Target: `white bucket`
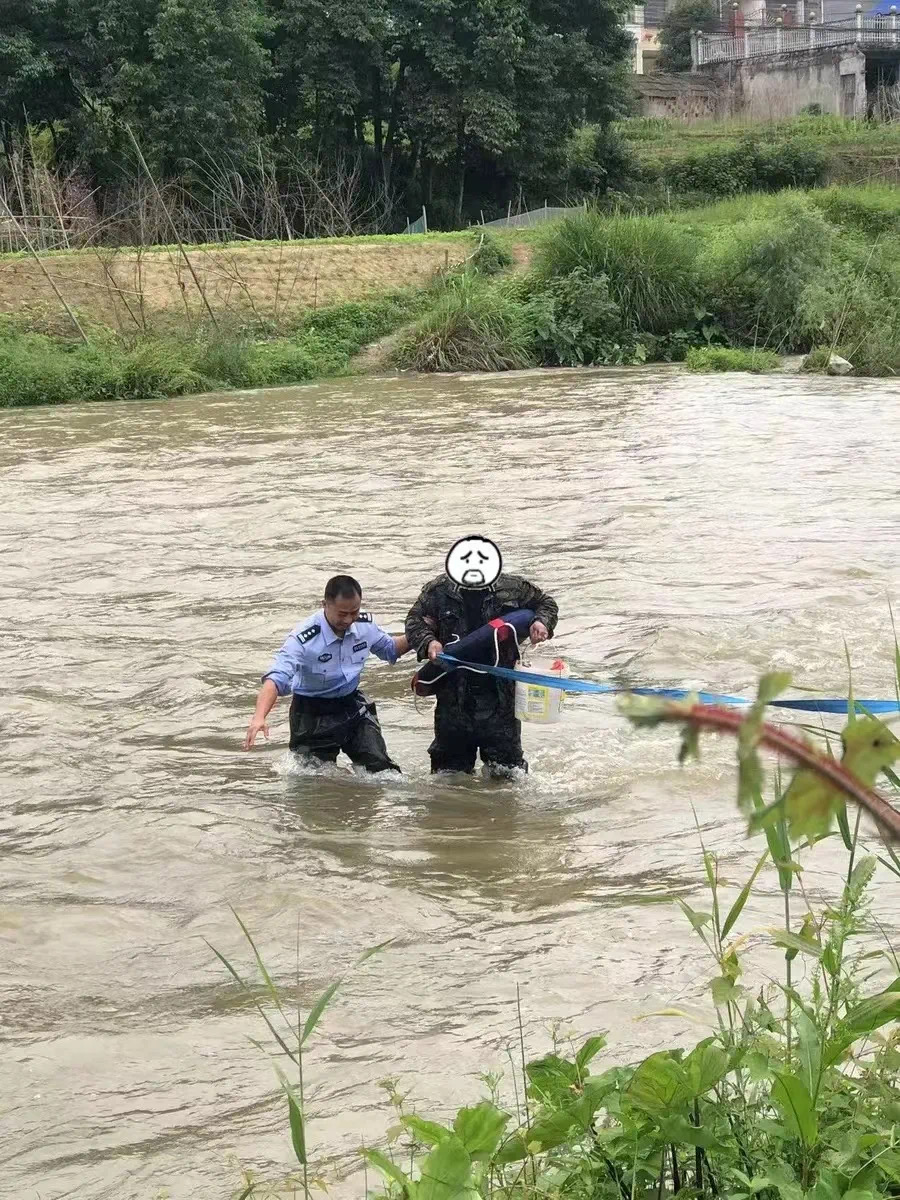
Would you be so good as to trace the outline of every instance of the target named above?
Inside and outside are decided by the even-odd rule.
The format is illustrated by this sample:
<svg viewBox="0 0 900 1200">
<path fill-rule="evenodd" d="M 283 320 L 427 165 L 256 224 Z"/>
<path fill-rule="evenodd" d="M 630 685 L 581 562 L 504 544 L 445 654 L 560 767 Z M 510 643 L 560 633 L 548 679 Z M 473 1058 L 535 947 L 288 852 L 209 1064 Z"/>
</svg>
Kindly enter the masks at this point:
<svg viewBox="0 0 900 1200">
<path fill-rule="evenodd" d="M 563 703 L 564 692 L 560 689 L 531 683 L 524 680 L 515 684 L 515 715 L 520 720 L 529 722 L 550 724 L 558 722 Z M 517 665 L 516 672 L 526 676 L 530 674 L 557 675 L 562 678 L 568 677 L 568 667 L 562 660 L 556 659 L 548 670 Z"/>
</svg>

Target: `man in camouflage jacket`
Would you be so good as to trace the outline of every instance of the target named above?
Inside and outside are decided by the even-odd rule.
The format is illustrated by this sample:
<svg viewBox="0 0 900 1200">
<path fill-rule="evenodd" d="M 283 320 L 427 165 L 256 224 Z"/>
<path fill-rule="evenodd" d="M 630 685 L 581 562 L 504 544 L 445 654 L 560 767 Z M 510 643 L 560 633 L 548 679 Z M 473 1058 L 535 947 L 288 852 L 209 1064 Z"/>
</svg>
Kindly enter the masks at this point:
<svg viewBox="0 0 900 1200">
<path fill-rule="evenodd" d="M 435 737 L 429 748 L 432 772 L 447 771 L 473 772 L 477 752 L 489 774 L 507 777 L 513 768 L 529 769 L 522 753 L 520 721 L 515 717 L 515 684 L 465 670 L 454 670 L 436 686 Z M 462 588 L 444 573 L 426 584 L 406 617 L 405 632 L 420 661 L 435 658 L 447 644 L 508 613 L 520 609 L 532 609 L 536 619 L 529 629 L 532 644 L 551 638 L 558 619 L 558 607 L 553 598 L 522 577 L 503 573 L 487 588 Z"/>
</svg>

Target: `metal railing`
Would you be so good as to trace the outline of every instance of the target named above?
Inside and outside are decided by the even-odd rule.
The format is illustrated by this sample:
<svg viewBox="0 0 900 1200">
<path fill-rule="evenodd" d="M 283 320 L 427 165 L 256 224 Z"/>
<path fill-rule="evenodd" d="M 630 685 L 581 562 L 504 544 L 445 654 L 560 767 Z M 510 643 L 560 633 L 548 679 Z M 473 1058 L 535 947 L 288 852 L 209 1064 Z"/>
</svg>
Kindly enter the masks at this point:
<svg viewBox="0 0 900 1200">
<path fill-rule="evenodd" d="M 728 35 L 698 33 L 694 38 L 695 66 L 700 67 L 712 63 L 733 61 L 762 56 L 815 50 L 823 48 L 857 44 L 863 47 L 900 46 L 900 30 L 898 26 L 898 12 L 894 9 L 888 16 L 881 18 L 863 18 L 859 11 L 856 20 L 842 24 L 821 25 L 811 22 L 802 26 L 785 27 L 779 22 L 773 27 L 752 28 L 746 27 Z"/>
</svg>

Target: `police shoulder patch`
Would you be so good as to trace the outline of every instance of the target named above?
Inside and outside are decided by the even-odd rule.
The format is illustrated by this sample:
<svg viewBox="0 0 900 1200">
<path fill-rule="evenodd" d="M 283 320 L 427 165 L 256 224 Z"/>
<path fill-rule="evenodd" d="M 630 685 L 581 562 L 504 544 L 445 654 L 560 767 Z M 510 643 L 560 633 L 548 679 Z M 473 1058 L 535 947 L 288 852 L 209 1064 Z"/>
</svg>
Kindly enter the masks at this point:
<svg viewBox="0 0 900 1200">
<path fill-rule="evenodd" d="M 372 613 L 368 611 L 361 611 L 358 616 L 357 620 L 362 623 L 372 623 L 375 621 Z"/>
<path fill-rule="evenodd" d="M 320 625 L 315 624 L 300 632 L 297 636 L 301 644 L 305 644 L 314 638 L 320 631 Z"/>
</svg>

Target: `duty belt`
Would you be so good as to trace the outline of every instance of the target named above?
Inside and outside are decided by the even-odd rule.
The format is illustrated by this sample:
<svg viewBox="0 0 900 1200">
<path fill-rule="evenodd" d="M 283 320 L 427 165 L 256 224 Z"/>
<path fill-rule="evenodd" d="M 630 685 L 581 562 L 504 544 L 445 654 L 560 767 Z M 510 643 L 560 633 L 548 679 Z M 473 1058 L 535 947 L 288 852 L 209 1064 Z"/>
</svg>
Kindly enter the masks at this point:
<svg viewBox="0 0 900 1200">
<path fill-rule="evenodd" d="M 294 693 L 294 701 L 302 708 L 314 714 L 333 714 L 358 709 L 360 697 L 358 689 L 348 695 L 339 697 L 321 697 L 302 695 L 298 693 Z"/>
</svg>

